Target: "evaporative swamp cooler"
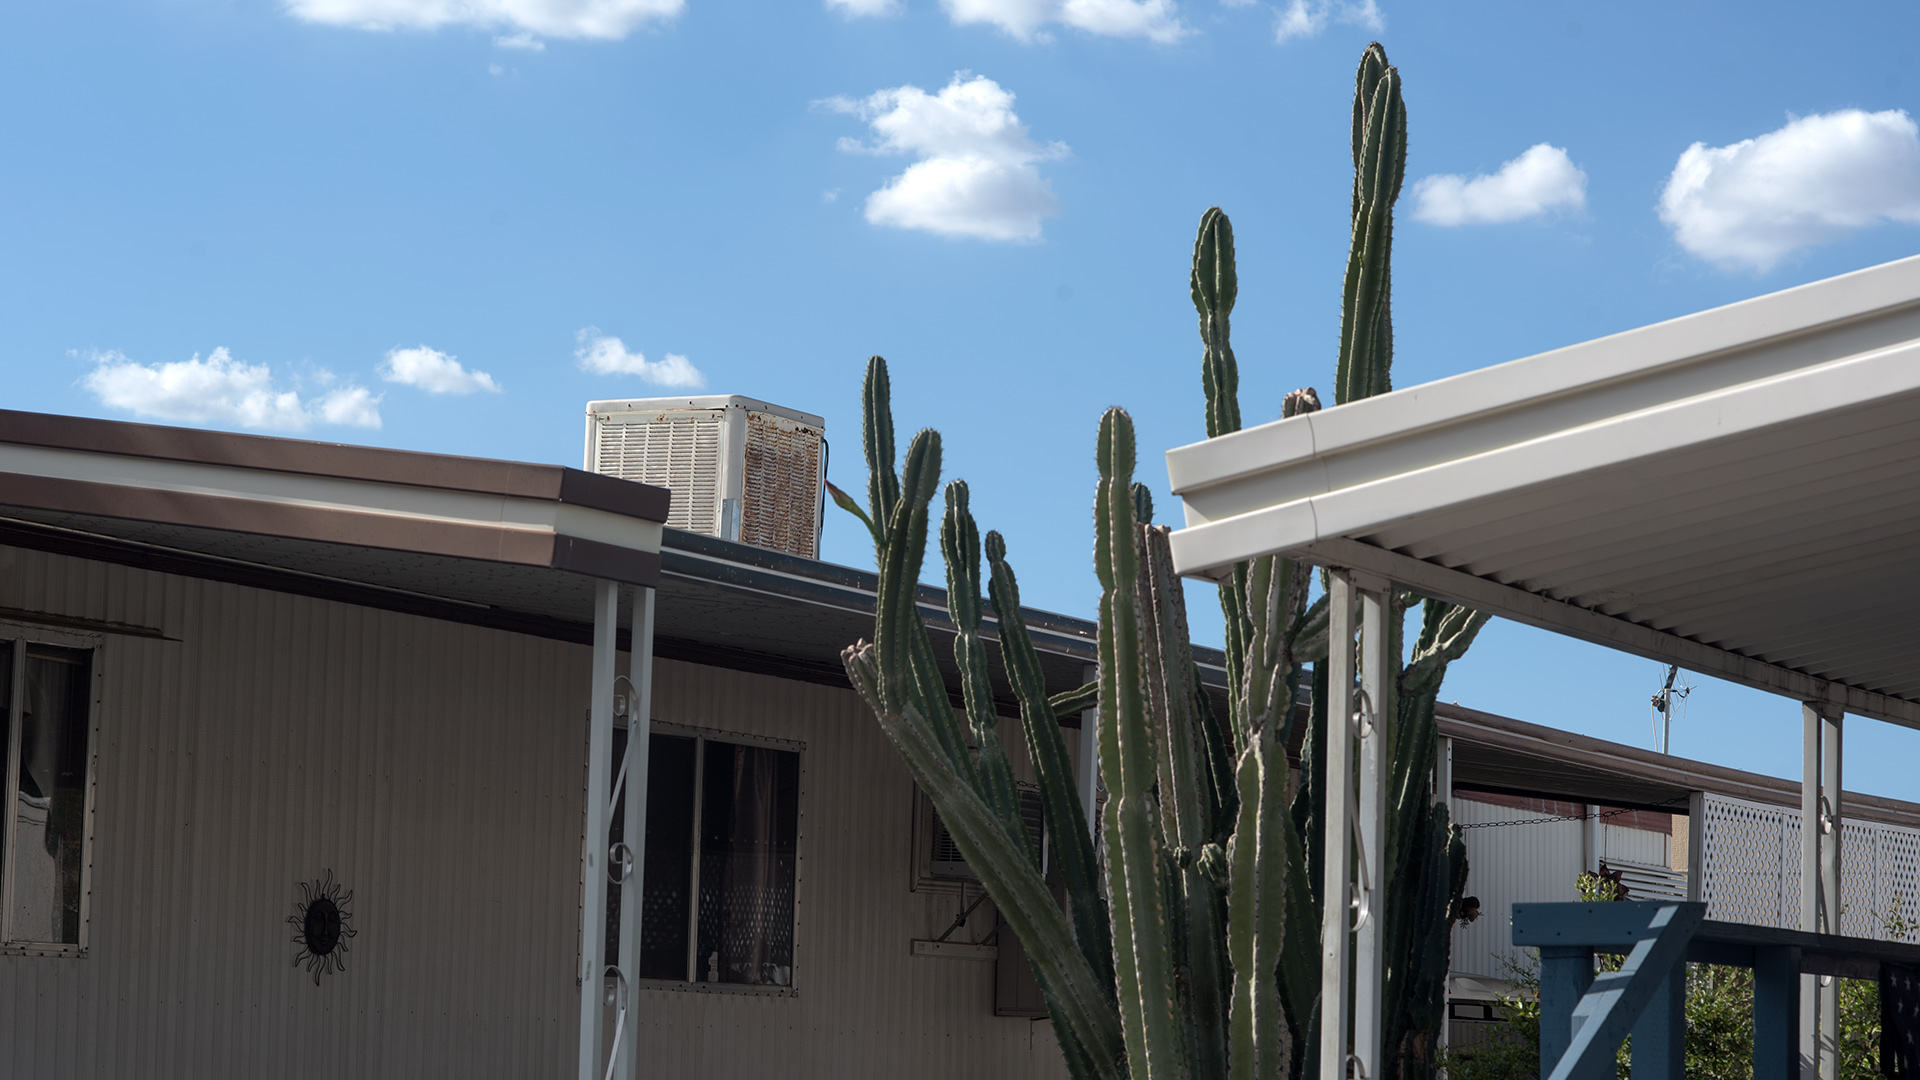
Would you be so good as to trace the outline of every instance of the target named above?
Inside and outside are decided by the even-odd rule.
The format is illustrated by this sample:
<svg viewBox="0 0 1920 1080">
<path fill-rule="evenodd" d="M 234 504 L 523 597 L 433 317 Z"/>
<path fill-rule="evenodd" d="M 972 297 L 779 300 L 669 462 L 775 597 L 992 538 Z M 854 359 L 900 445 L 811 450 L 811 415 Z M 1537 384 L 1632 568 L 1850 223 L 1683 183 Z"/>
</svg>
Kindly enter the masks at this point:
<svg viewBox="0 0 1920 1080">
<path fill-rule="evenodd" d="M 741 542 L 799 557 L 818 558 L 824 505 L 826 450 L 822 418 L 742 396 L 709 396 L 598 401 L 587 404 L 586 469 L 670 489 L 669 527 Z"/>
</svg>

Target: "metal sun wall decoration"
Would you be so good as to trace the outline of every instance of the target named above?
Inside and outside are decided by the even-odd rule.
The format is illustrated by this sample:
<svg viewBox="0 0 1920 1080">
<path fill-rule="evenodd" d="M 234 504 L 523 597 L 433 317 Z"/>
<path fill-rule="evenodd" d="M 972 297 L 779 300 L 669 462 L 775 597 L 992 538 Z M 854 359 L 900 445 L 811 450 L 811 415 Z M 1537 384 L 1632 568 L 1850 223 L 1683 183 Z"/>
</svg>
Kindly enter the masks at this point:
<svg viewBox="0 0 1920 1080">
<path fill-rule="evenodd" d="M 345 956 L 357 931 L 352 926 L 351 891 L 343 891 L 328 869 L 324 879 L 298 883 L 303 896 L 295 905 L 295 913 L 286 920 L 294 928 L 293 941 L 298 948 L 291 965 L 298 967 L 304 962 L 317 987 L 323 974 L 345 969 Z"/>
</svg>

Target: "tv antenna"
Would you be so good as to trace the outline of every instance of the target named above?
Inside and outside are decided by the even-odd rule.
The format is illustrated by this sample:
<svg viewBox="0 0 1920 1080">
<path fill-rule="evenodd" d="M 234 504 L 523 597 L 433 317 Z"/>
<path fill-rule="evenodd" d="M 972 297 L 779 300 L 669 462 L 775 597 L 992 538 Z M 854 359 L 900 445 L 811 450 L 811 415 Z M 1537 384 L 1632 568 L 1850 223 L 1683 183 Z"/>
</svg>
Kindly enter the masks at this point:
<svg viewBox="0 0 1920 1080">
<path fill-rule="evenodd" d="M 1683 683 L 1677 689 L 1675 685 L 1678 669 L 1677 665 L 1668 665 L 1663 686 L 1651 699 L 1652 715 L 1656 747 L 1662 753 L 1671 754 L 1671 724 L 1675 698 L 1685 702 L 1693 688 L 1690 683 Z"/>
</svg>

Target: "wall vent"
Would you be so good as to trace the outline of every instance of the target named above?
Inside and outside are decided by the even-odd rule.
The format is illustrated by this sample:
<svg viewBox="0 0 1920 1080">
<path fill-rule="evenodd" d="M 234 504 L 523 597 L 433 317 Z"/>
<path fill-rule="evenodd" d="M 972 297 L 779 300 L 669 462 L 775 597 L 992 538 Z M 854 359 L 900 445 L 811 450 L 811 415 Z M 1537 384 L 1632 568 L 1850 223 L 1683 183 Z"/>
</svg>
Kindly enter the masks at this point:
<svg viewBox="0 0 1920 1080">
<path fill-rule="evenodd" d="M 824 506 L 826 451 L 822 418 L 739 396 L 710 396 L 599 401 L 588 403 L 585 464 L 587 470 L 669 488 L 672 496 L 667 526 L 807 558 L 818 558 Z"/>
</svg>

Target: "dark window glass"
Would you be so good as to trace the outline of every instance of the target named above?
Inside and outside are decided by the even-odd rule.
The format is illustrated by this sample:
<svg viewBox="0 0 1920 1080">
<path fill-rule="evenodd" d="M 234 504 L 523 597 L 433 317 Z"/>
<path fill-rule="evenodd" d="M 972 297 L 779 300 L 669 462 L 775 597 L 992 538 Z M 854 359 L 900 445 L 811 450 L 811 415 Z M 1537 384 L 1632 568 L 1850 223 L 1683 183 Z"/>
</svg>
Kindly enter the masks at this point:
<svg viewBox="0 0 1920 1080">
<path fill-rule="evenodd" d="M 640 977 L 681 980 L 688 979 L 689 889 L 692 864 L 695 761 L 695 739 L 655 734 L 650 740 L 647 834 L 641 936 Z"/>
<path fill-rule="evenodd" d="M 688 895 L 691 864 L 695 742 L 691 737 L 652 734 L 649 745 L 644 891 L 641 913 L 641 949 L 639 977 L 687 980 L 689 913 Z M 621 887 L 609 881 L 605 965 L 617 967 L 620 941 Z M 609 822 L 610 847 L 624 839 L 625 793 L 624 787 Z M 628 740 L 627 729 L 615 728 L 612 749 L 615 783 Z"/>
<path fill-rule="evenodd" d="M 798 757 L 794 752 L 708 741 L 703 764 L 700 833 L 698 944 L 694 977 L 696 981 L 785 986 L 792 984 L 794 895 L 797 843 Z"/>
<path fill-rule="evenodd" d="M 9 938 L 17 941 L 75 944 L 79 943 L 88 745 L 89 651 L 36 645 L 28 647 L 21 704 L 17 798 L 10 838 L 13 849 Z"/>
</svg>

